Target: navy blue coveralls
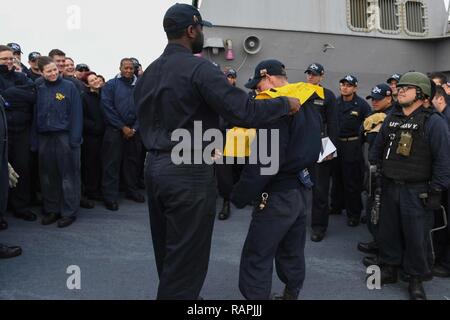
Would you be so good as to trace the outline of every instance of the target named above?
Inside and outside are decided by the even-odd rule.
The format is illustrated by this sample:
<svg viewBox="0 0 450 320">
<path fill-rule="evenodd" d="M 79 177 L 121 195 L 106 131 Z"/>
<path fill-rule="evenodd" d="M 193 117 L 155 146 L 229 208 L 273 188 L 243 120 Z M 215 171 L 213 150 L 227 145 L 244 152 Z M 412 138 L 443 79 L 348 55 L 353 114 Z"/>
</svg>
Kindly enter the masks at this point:
<svg viewBox="0 0 450 320">
<path fill-rule="evenodd" d="M 377 186 L 375 181 L 374 176 L 372 176 L 371 183 L 371 195 L 367 198 L 365 212 L 366 216 L 367 226 L 369 231 L 373 237 L 373 238 L 376 243 L 378 225 L 373 224 L 371 217 L 371 213 L 374 203 L 374 196 L 375 190 Z M 364 134 L 364 127 L 361 130 L 361 139 L 362 143 L 368 143 L 368 152 L 367 156 L 369 155 L 373 147 L 378 133 L 375 132 Z M 389 105 L 389 107 L 380 112 L 388 114 L 392 111 L 393 107 Z M 379 112 L 374 112 L 370 115 L 372 115 Z M 365 169 L 370 171 L 370 167 Z M 366 173 L 370 175 L 370 172 Z M 369 160 L 365 159 L 367 161 Z"/>
<path fill-rule="evenodd" d="M 383 177 L 382 192 L 378 236 L 377 240 L 380 248 L 380 264 L 395 267 L 403 267 L 404 272 L 408 275 L 423 279 L 430 274 L 430 237 L 429 232 L 432 226 L 433 218 L 433 212 L 425 208 L 419 195 L 426 193 L 431 189 L 447 189 L 450 183 L 450 166 L 448 162 L 450 158 L 450 136 L 448 127 L 443 116 L 434 111 L 427 111 L 422 107 L 413 112 L 408 118 L 404 115 L 402 109 L 399 105 L 395 105 L 391 113 L 386 119 L 371 151 L 369 160 L 373 164 L 381 165 Z M 397 145 L 390 146 L 391 138 L 387 133 L 391 127 L 396 125 L 395 121 L 391 120 L 393 116 L 401 118 L 403 124 L 407 124 L 417 118 L 421 112 L 430 112 L 431 114 L 424 123 L 424 128 L 417 129 L 422 134 L 431 153 L 431 181 L 423 181 L 411 182 L 391 179 L 385 176 L 386 164 L 382 162 L 395 156 Z M 410 153 L 420 152 L 414 149 L 414 141 Z"/>
<path fill-rule="evenodd" d="M 248 161 L 248 158 L 243 159 L 239 159 L 235 158 L 233 164 L 226 164 L 227 159 L 225 158 L 223 159 L 224 164 L 217 164 L 215 168 L 217 177 L 219 196 L 223 198 L 225 202 L 226 201 L 230 201 L 231 194 L 233 187 L 239 180 L 240 175 L 245 164 L 238 163 L 238 161 Z M 225 138 L 227 129 L 231 129 L 230 125 L 228 124 L 221 117 L 220 122 L 220 128 Z"/>
<path fill-rule="evenodd" d="M 101 200 L 102 163 L 101 161 L 102 155 L 102 147 L 106 124 L 105 122 L 103 110 L 101 103 L 101 97 L 100 93 L 86 91 L 82 96 L 83 110 L 83 133 L 82 158 L 82 180 L 84 187 L 84 191 L 87 197 L 94 200 Z"/>
<path fill-rule="evenodd" d="M 337 100 L 337 104 L 339 112 L 339 122 L 338 157 L 335 169 L 333 172 L 332 201 L 331 206 L 333 211 L 339 211 L 346 209 L 348 218 L 359 221 L 361 215 L 362 207 L 361 197 L 363 178 L 363 158 L 362 147 L 360 139 L 360 129 L 364 120 L 371 113 L 371 108 L 365 100 L 355 94 L 354 99 L 349 102 L 344 101 L 341 95 Z"/>
<path fill-rule="evenodd" d="M 88 90 L 86 86 L 85 86 L 83 82 L 74 77 L 64 76 L 62 76 L 62 80 L 63 79 L 70 82 L 75 85 L 80 95 L 82 94 Z M 44 77 L 41 76 L 34 80 L 36 86 L 38 86 L 42 85 L 45 81 Z"/>
<path fill-rule="evenodd" d="M 7 142 L 8 134 L 6 114 L 4 108 L 5 103 L 2 97 L 0 95 L 0 221 L 6 212 L 8 196 L 9 186 L 8 163 L 8 146 Z"/>
<path fill-rule="evenodd" d="M 435 253 L 435 263 L 440 265 L 450 271 L 450 226 L 448 225 L 446 229 L 435 232 L 433 237 Z M 447 221 L 450 222 L 450 193 L 448 189 L 443 193 L 443 205 L 446 211 L 447 215 Z M 435 227 L 441 227 L 444 223 L 441 211 L 440 211 L 435 214 Z M 441 114 L 446 118 L 449 129 L 450 129 L 450 108 L 448 104 Z"/>
<path fill-rule="evenodd" d="M 252 213 L 252 219 L 242 253 L 241 258 L 239 280 L 239 288 L 244 297 L 249 300 L 265 300 L 270 299 L 272 283 L 273 262 L 274 258 L 277 273 L 281 281 L 286 284 L 286 289 L 292 296 L 297 297 L 303 285 L 305 277 L 305 262 L 304 251 L 306 236 L 306 221 L 307 211 L 310 204 L 312 190 L 301 183 L 299 176 L 303 170 L 317 161 L 321 148 L 321 132 L 322 120 L 320 115 L 312 101 L 323 101 L 316 98 L 303 104 L 300 112 L 292 118 L 286 118 L 266 127 L 270 129 L 276 129 L 280 131 L 279 146 L 279 172 L 275 175 L 262 175 L 260 169 L 265 166 L 258 164 L 249 164 L 244 167 L 240 180 L 233 189 L 231 200 L 239 209 L 249 204 L 253 201 L 258 201 Z M 262 211 L 259 207 L 264 192 L 268 194 L 267 206 Z M 279 142 L 268 139 L 269 146 Z"/>
<path fill-rule="evenodd" d="M 31 130 L 34 106 L 36 102 L 36 89 L 34 83 L 22 73 L 2 70 L 0 73 L 0 93 L 3 97 L 6 104 L 5 108 L 8 124 L 8 147 L 9 161 L 20 177 L 17 187 L 10 190 L 9 201 L 11 210 L 16 214 L 23 214 L 28 212 L 30 208 L 31 196 L 31 169 L 32 165 L 30 147 L 30 134 Z"/>
<path fill-rule="evenodd" d="M 83 119 L 81 98 L 77 88 L 70 82 L 59 77 L 55 82 L 44 81 L 41 85 L 37 87 L 38 95 L 33 125 L 32 150 L 38 150 L 39 160 L 39 172 L 42 191 L 44 214 L 60 214 L 64 217 L 76 216 L 79 208 L 81 194 L 80 149 L 82 142 Z"/>
<path fill-rule="evenodd" d="M 102 90 L 101 99 L 107 125 L 106 126 L 102 150 L 102 163 L 103 167 L 102 188 L 103 196 L 106 201 L 116 202 L 119 196 L 120 174 L 122 168 L 123 180 L 127 195 L 132 195 L 138 193 L 139 162 L 142 150 L 142 144 L 139 133 L 139 129 L 133 97 L 134 89 L 137 81 L 137 77 L 128 80 L 120 75 L 106 83 Z M 122 130 L 125 126 L 136 130 L 136 134 L 131 139 L 124 139 Z"/>
<path fill-rule="evenodd" d="M 156 261 L 159 278 L 158 299 L 197 299 L 207 273 L 216 205 L 216 186 L 214 166 L 205 164 L 187 164 L 175 165 L 171 159 L 171 149 L 179 143 L 171 140 L 173 131 L 180 128 L 188 131 L 194 138 L 194 121 L 201 121 L 203 131 L 212 128 L 219 129 L 219 115 L 235 126 L 256 128 L 288 114 L 290 108 L 287 98 L 256 101 L 250 99 L 247 93 L 230 85 L 222 72 L 209 61 L 194 56 L 190 50 L 178 44 L 168 44 L 162 56 L 150 65 L 138 83 L 135 90 L 135 101 L 138 108 L 138 119 L 144 145 L 149 151 L 146 164 L 146 183 L 148 191 L 151 228 Z M 187 152 L 201 152 L 206 145 L 194 143 Z"/>
<path fill-rule="evenodd" d="M 333 160 L 332 160 L 314 164 L 311 170 L 312 180 L 314 184 L 313 191 L 313 197 L 311 223 L 312 229 L 324 232 L 327 230 L 329 217 L 329 193 L 330 181 L 332 170 Z M 338 120 L 338 109 L 336 103 L 336 98 L 333 92 L 325 88 L 324 87 L 325 98 L 322 105 L 317 107 L 322 117 L 323 122 L 322 129 L 322 138 L 328 137 L 336 147 L 337 146 L 339 133 Z"/>
</svg>

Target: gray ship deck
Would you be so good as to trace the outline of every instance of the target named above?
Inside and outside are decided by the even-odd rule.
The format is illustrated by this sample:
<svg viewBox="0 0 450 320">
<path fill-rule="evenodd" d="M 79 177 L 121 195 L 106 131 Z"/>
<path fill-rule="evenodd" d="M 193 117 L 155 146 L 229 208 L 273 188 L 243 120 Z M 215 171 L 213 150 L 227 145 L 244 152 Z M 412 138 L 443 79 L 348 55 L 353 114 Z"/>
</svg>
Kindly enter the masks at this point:
<svg viewBox="0 0 450 320">
<path fill-rule="evenodd" d="M 37 222 L 29 223 L 6 216 L 11 228 L 0 233 L 0 242 L 23 246 L 23 256 L 8 260 L 0 260 L 0 299 L 118 299 L 122 300 L 137 299 L 155 299 L 157 287 L 157 277 L 146 205 L 138 205 L 124 200 L 118 213 L 110 213 L 99 202 L 94 210 L 82 210 L 76 223 L 67 229 L 58 229 L 56 225 L 42 226 Z M 357 241 L 368 239 L 365 224 L 355 228 L 346 227 L 344 216 L 332 216 L 327 237 L 320 243 L 311 242 L 308 235 L 306 247 L 307 269 L 306 280 L 300 298 L 304 300 L 319 299 L 344 300 L 350 299 L 359 300 L 403 300 L 408 299 L 406 282 L 386 286 L 381 290 L 368 291 L 365 282 L 365 269 L 361 263 L 363 255 L 356 250 Z M 233 210 L 231 218 L 226 222 L 216 220 L 209 271 L 202 293 L 207 300 L 238 300 L 243 299 L 238 289 L 238 271 L 240 254 L 250 220 L 250 209 Z M 450 279 L 435 279 L 424 284 L 429 299 L 443 300 L 450 299 Z M 78 265 L 81 269 L 81 290 L 68 290 L 66 286 L 66 268 L 71 265 Z M 283 286 L 274 273 L 273 291 L 280 292 Z"/>
</svg>

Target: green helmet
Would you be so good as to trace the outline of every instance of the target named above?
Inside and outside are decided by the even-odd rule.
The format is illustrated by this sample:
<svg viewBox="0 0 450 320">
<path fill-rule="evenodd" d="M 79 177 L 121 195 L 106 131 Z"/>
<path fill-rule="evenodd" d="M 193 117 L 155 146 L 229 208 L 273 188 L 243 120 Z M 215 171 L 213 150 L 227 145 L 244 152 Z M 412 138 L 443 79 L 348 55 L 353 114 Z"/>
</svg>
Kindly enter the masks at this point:
<svg viewBox="0 0 450 320">
<path fill-rule="evenodd" d="M 408 72 L 401 77 L 400 81 L 397 85 L 398 87 L 405 86 L 414 86 L 420 88 L 424 95 L 428 96 L 426 97 L 431 97 L 431 81 L 425 74 L 418 72 Z"/>
</svg>

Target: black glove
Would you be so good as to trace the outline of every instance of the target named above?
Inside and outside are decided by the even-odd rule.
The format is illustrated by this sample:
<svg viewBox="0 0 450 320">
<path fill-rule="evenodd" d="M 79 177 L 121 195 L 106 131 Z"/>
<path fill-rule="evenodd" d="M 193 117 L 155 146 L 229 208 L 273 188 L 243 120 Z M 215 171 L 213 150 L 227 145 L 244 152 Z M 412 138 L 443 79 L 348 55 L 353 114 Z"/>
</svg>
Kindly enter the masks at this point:
<svg viewBox="0 0 450 320">
<path fill-rule="evenodd" d="M 432 189 L 428 191 L 427 196 L 422 198 L 424 205 L 427 210 L 440 210 L 441 208 L 441 204 L 442 194 L 441 190 Z"/>
</svg>

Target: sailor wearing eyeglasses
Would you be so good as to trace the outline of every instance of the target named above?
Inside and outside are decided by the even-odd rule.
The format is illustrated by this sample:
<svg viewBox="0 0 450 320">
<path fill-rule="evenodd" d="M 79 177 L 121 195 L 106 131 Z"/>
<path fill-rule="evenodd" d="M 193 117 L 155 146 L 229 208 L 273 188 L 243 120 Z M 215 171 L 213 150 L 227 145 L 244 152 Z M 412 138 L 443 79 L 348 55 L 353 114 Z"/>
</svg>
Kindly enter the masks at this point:
<svg viewBox="0 0 450 320">
<path fill-rule="evenodd" d="M 422 283 L 431 273 L 430 230 L 432 226 L 433 210 L 441 210 L 441 193 L 450 185 L 450 167 L 448 163 L 450 156 L 450 142 L 448 127 L 445 119 L 433 108 L 426 108 L 423 103 L 432 96 L 431 83 L 427 76 L 418 72 L 409 72 L 402 76 L 399 83 L 398 103 L 384 121 L 370 154 L 370 163 L 379 166 L 382 174 L 382 189 L 378 236 L 379 254 L 381 269 L 381 284 L 397 283 L 399 269 L 403 269 L 409 280 L 409 292 L 411 300 L 425 300 L 426 296 Z"/>
</svg>

